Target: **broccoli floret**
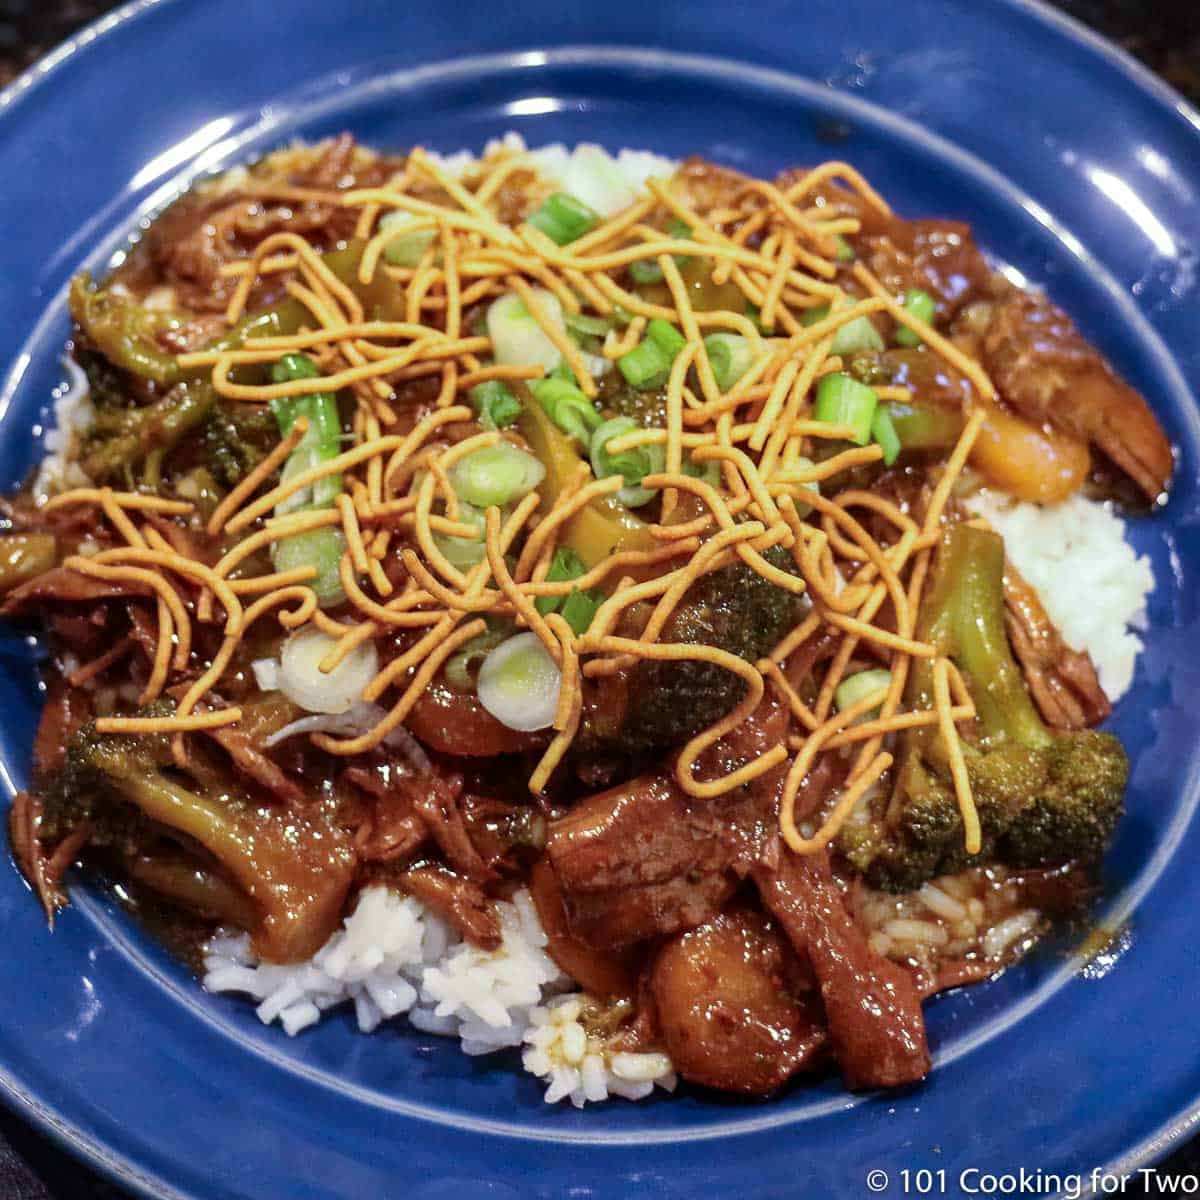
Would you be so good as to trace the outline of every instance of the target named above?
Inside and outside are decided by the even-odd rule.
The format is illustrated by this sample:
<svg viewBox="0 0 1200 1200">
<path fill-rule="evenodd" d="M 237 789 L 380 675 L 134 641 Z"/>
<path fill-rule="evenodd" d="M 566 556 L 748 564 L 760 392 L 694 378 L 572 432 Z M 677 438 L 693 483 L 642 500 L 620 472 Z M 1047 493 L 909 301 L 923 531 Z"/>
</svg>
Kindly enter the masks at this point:
<svg viewBox="0 0 1200 1200">
<path fill-rule="evenodd" d="M 753 662 L 767 653 L 797 620 L 796 597 L 738 561 L 704 577 L 693 586 L 663 632 L 661 641 L 711 645 Z M 744 683 L 717 664 L 695 661 L 645 661 L 635 669 L 631 683 L 629 711 L 620 738 L 628 748 L 641 749 L 678 744 L 723 717 L 744 695 Z M 781 547 L 773 547 L 763 556 L 780 570 L 795 570 L 790 558 Z"/>
<path fill-rule="evenodd" d="M 264 458 L 278 441 L 278 428 L 270 406 L 255 404 L 246 404 L 220 400 L 209 413 L 201 430 L 203 463 L 215 479 L 226 487 L 233 487 Z"/>
<path fill-rule="evenodd" d="M 660 388 L 642 391 L 634 388 L 626 381 L 620 371 L 612 370 L 605 375 L 600 387 L 599 402 L 604 409 L 610 409 L 618 415 L 630 417 L 641 426 L 663 428 L 666 424 L 666 389 Z"/>
<path fill-rule="evenodd" d="M 1003 595 L 1004 548 L 998 534 L 958 524 L 944 534 L 935 571 L 922 608 L 918 635 L 954 661 L 966 680 L 977 710 L 977 738 L 961 742 L 983 835 L 980 855 L 966 855 L 963 828 L 940 735 L 929 727 L 910 731 L 900 741 L 896 795 L 886 817 L 847 829 L 839 840 L 839 850 L 874 886 L 904 892 L 935 876 L 991 857 L 1021 868 L 1099 859 L 1121 815 L 1129 763 L 1119 742 L 1110 735 L 1088 731 L 1055 735 L 1044 725 L 1030 697 L 1006 638 Z M 932 708 L 932 666 L 918 661 L 911 670 L 907 700 L 916 708 Z"/>
<path fill-rule="evenodd" d="M 163 464 L 167 456 L 187 439 L 188 435 L 206 420 L 216 404 L 216 397 L 210 383 L 192 380 L 177 384 L 165 395 L 149 404 L 124 407 L 110 405 L 98 408 L 96 418 L 85 438 L 81 454 L 81 465 L 88 476 L 96 482 L 108 483 L 117 482 L 131 486 L 140 483 L 156 488 L 161 481 Z"/>
<path fill-rule="evenodd" d="M 1128 759 L 1118 740 L 1108 733 L 1088 731 L 1058 738 L 1044 755 L 1048 776 L 1044 788 L 1019 812 L 997 845 L 999 857 L 1015 866 L 1036 866 L 1076 859 L 1087 861 L 1100 858 L 1123 812 L 1123 797 L 1128 775 Z"/>
<path fill-rule="evenodd" d="M 355 857 L 345 834 L 331 824 L 318 808 L 301 813 L 272 804 L 257 804 L 194 747 L 186 774 L 174 764 L 169 737 L 164 734 L 103 735 L 92 722 L 75 733 L 68 746 L 66 765 L 45 794 L 39 834 L 44 845 L 52 845 L 87 822 L 90 846 L 104 849 L 124 870 L 187 909 L 233 921 L 249 929 L 265 956 L 283 961 L 306 957 L 321 945 L 335 926 L 353 873 Z M 138 715 L 163 716 L 173 711 L 168 703 Z"/>
</svg>

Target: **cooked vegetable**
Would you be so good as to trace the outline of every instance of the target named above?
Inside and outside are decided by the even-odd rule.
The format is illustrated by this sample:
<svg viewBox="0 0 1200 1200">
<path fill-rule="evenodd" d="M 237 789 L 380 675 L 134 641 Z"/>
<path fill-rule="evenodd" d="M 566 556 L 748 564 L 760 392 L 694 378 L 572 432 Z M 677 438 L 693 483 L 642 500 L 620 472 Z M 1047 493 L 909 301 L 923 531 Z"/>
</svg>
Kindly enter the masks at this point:
<svg viewBox="0 0 1200 1200">
<path fill-rule="evenodd" d="M 95 421 L 84 436 L 81 448 L 81 465 L 87 475 L 97 482 L 131 486 L 142 484 L 155 487 L 161 482 L 166 457 L 182 446 L 188 436 L 206 426 L 218 405 L 212 387 L 207 381 L 185 380 L 174 385 L 163 397 L 143 406 L 98 404 Z"/>
<path fill-rule="evenodd" d="M 684 337 L 676 328 L 660 318 L 654 318 L 647 325 L 645 337 L 634 349 L 618 360 L 618 366 L 627 381 L 634 387 L 641 390 L 651 390 L 661 386 L 666 381 L 673 361 L 686 344 Z"/>
<path fill-rule="evenodd" d="M 207 771 L 204 779 L 183 781 L 174 774 L 168 736 L 104 736 L 89 724 L 70 740 L 66 767 L 47 800 L 42 832 L 49 844 L 56 844 L 87 821 L 92 842 L 127 860 L 147 855 L 155 859 L 164 840 L 176 855 L 148 880 L 185 905 L 194 902 L 199 887 L 210 897 L 234 893 L 240 917 L 252 916 L 249 926 L 258 952 L 271 961 L 297 961 L 314 954 L 336 927 L 353 872 L 354 858 L 345 835 L 327 822 L 317 807 L 302 814 L 272 804 L 256 805 L 225 775 Z"/>
<path fill-rule="evenodd" d="M 308 420 L 308 429 L 285 463 L 281 477 L 283 483 L 337 456 L 341 448 L 341 423 L 335 395 L 322 392 L 272 401 L 272 407 L 282 436 L 287 437 L 301 415 Z M 339 573 L 340 560 L 345 548 L 345 536 L 336 528 L 324 527 L 280 539 L 272 544 L 272 559 L 277 570 L 288 570 L 307 565 L 315 568 L 318 574 L 309 584 L 322 606 L 331 607 L 345 599 Z M 334 473 L 324 476 L 280 503 L 276 509 L 276 515 L 308 509 L 330 508 L 343 488 L 342 475 Z M 320 376 L 314 361 L 304 354 L 288 354 L 271 369 L 274 382 Z"/>
<path fill-rule="evenodd" d="M 644 524 L 617 502 L 606 499 L 590 503 L 580 510 L 567 525 L 565 535 L 561 542 L 575 551 L 588 567 L 592 567 L 610 553 L 626 549 L 644 549 L 653 544 Z M 540 405 L 532 400 L 523 406 L 519 429 L 547 472 L 540 489 L 546 509 L 557 496 L 572 480 L 581 461 L 573 440 L 558 429 Z"/>
<path fill-rule="evenodd" d="M 585 719 L 584 737 L 629 750 L 676 746 L 725 715 L 745 693 L 742 681 L 717 664 L 696 660 L 641 662 L 631 672 L 626 699 L 617 712 L 608 711 L 611 703 L 600 695 L 597 709 Z M 797 597 L 765 579 L 740 561 L 703 576 L 691 586 L 661 635 L 662 642 L 701 644 L 716 647 L 753 662 L 769 652 L 797 621 Z M 789 554 L 779 546 L 765 552 L 766 559 L 780 570 L 795 571 Z"/>
<path fill-rule="evenodd" d="M 489 653 L 480 666 L 476 691 L 485 709 L 508 728 L 524 732 L 531 732 L 547 728 L 553 723 L 561 685 L 561 672 L 535 633 L 525 632 L 509 638 Z"/>
<path fill-rule="evenodd" d="M 459 460 L 450 470 L 451 483 L 459 497 L 477 508 L 506 505 L 522 498 L 537 487 L 545 475 L 545 469 L 538 459 L 509 442 L 502 441 L 494 445 L 482 447 Z"/>
<path fill-rule="evenodd" d="M 722 392 L 726 392 L 743 377 L 754 362 L 753 352 L 750 340 L 740 335 L 726 333 L 715 333 L 704 338 L 704 346 L 718 386 Z"/>
<path fill-rule="evenodd" d="M 547 375 L 561 364 L 562 354 L 527 309 L 521 297 L 515 293 L 506 293 L 493 302 L 487 310 L 486 321 L 487 335 L 491 340 L 496 362 L 502 365 L 541 366 Z M 538 306 L 552 324 L 565 330 L 562 306 L 555 294 L 537 287 L 533 292 Z"/>
<path fill-rule="evenodd" d="M 427 219 L 423 220 L 402 212 L 394 212 L 383 215 L 379 222 L 379 231 L 390 230 L 395 232 L 383 250 L 383 257 L 393 265 L 415 269 L 436 239 L 436 231 Z"/>
<path fill-rule="evenodd" d="M 933 321 L 936 307 L 934 298 L 926 291 L 910 287 L 905 296 L 904 307 L 912 316 L 928 324 Z M 899 345 L 910 347 L 921 345 L 922 340 L 914 331 L 905 326 L 898 326 L 894 336 L 895 340 Z"/>
<path fill-rule="evenodd" d="M 864 315 L 857 317 L 838 328 L 831 344 L 831 352 L 837 355 L 846 356 L 862 351 L 881 351 L 885 348 L 883 340 L 869 317 Z"/>
<path fill-rule="evenodd" d="M 584 445 L 588 445 L 592 434 L 600 425 L 603 419 L 595 406 L 573 382 L 558 377 L 531 381 L 529 388 L 542 408 L 558 428 L 568 435 L 577 439 Z"/>
<path fill-rule="evenodd" d="M 490 652 L 511 635 L 511 629 L 507 628 L 488 630 L 467 642 L 464 647 L 448 660 L 443 671 L 447 683 L 458 692 L 474 693 L 476 689 L 476 678 L 479 666 Z"/>
<path fill-rule="evenodd" d="M 68 295 L 68 301 L 72 317 L 90 343 L 114 365 L 160 385 L 171 385 L 183 378 L 175 356 L 162 349 L 155 336 L 182 323 L 172 314 L 147 309 L 127 295 L 116 293 L 106 288 L 93 288 L 89 275 L 82 273 L 72 279 Z"/>
<path fill-rule="evenodd" d="M 481 426 L 485 429 L 498 429 L 507 427 L 515 423 L 521 413 L 521 404 L 511 390 L 501 380 L 489 380 L 474 387 L 470 390 L 469 396 L 478 413 Z"/>
<path fill-rule="evenodd" d="M 839 711 L 844 711 L 879 689 L 888 687 L 891 681 L 891 673 L 881 669 L 873 669 L 856 673 L 845 678 L 838 686 L 835 692 L 835 703 Z M 877 715 L 878 709 L 871 711 L 871 716 Z"/>
<path fill-rule="evenodd" d="M 978 712 L 980 733 L 977 743 L 962 743 L 974 797 L 985 836 L 985 850 L 1017 866 L 1044 866 L 1099 858 L 1121 814 L 1128 762 L 1119 742 L 1109 734 L 1087 731 L 1055 735 L 1045 727 L 1030 698 L 1009 647 L 1004 623 L 1002 539 L 988 531 L 957 523 L 945 532 L 921 617 L 919 633 L 955 662 L 967 681 Z M 838 843 L 843 853 L 876 886 L 903 891 L 964 864 L 963 829 L 943 747 L 937 730 L 919 729 L 905 732 L 899 757 L 898 795 L 903 799 L 888 818 L 848 829 Z M 915 707 L 931 706 L 930 667 L 917 661 L 910 676 L 909 698 Z"/>
<path fill-rule="evenodd" d="M 459 537 L 454 535 L 438 533 L 434 534 L 434 541 L 451 564 L 460 570 L 468 570 L 486 556 L 486 516 L 483 511 L 464 501 L 460 501 L 458 519 L 460 523 L 473 526 L 478 530 L 478 536 L 474 538 Z"/>
<path fill-rule="evenodd" d="M 902 445 L 888 409 L 882 406 L 876 408 L 871 425 L 871 439 L 883 449 L 883 461 L 885 466 L 892 466 L 900 455 Z"/>
<path fill-rule="evenodd" d="M 10 534 L 0 536 L 0 594 L 5 593 L 51 569 L 57 561 L 57 540 L 52 534 Z"/>
<path fill-rule="evenodd" d="M 814 416 L 816 420 L 829 424 L 851 426 L 855 431 L 853 439 L 858 445 L 865 445 L 870 441 L 872 425 L 878 400 L 874 390 L 864 385 L 845 373 L 838 372 L 823 376 L 818 385 Z"/>
<path fill-rule="evenodd" d="M 278 681 L 280 691 L 297 705 L 308 712 L 334 714 L 344 713 L 361 700 L 363 691 L 378 672 L 378 656 L 374 643 L 370 641 L 358 645 L 329 672 L 322 671 L 319 664 L 338 644 L 334 637 L 312 626 L 306 626 L 288 636 L 281 651 Z"/>
<path fill-rule="evenodd" d="M 646 475 L 661 472 L 665 463 L 665 451 L 661 444 L 644 445 L 624 450 L 615 455 L 608 452 L 608 443 L 638 429 L 636 422 L 627 417 L 616 417 L 602 423 L 592 435 L 590 449 L 593 470 L 598 479 L 620 474 L 626 484 L 617 494 L 617 499 L 627 507 L 636 508 L 648 503 L 655 494 L 654 490 L 639 486 Z"/>
<path fill-rule="evenodd" d="M 567 546 L 561 546 L 556 549 L 545 578 L 547 582 L 566 582 L 582 576 L 585 572 L 586 568 L 582 560 L 576 552 Z M 544 615 L 557 610 L 561 607 L 564 597 L 551 595 L 538 597 L 535 602 L 536 609 Z"/>
<path fill-rule="evenodd" d="M 576 240 L 595 227 L 599 220 L 598 214 L 582 201 L 564 193 L 555 193 L 548 197 L 535 212 L 528 217 L 528 222 L 561 246 Z"/>
</svg>

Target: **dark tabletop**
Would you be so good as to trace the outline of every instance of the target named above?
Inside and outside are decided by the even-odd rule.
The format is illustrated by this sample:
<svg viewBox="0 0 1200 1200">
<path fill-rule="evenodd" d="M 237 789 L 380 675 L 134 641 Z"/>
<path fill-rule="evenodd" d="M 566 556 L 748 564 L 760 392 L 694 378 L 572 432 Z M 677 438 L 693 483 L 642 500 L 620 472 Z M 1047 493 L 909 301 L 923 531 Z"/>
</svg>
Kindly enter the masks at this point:
<svg viewBox="0 0 1200 1200">
<path fill-rule="evenodd" d="M 1200 0 L 1060 0 L 1057 6 L 1117 41 L 1200 106 Z M 0 1107 L 0 1200 L 126 1200 L 125 1194 L 86 1171 L 16 1117 Z M 0 0 L 0 87 L 8 83 L 18 73 L 81 25 L 115 6 L 110 0 Z M 1168 1159 L 1161 1168 L 1161 1175 L 1200 1174 L 1200 1142 L 1199 1138 Z M 1122 1195 L 1136 1199 L 1151 1194 L 1132 1181 Z"/>
</svg>

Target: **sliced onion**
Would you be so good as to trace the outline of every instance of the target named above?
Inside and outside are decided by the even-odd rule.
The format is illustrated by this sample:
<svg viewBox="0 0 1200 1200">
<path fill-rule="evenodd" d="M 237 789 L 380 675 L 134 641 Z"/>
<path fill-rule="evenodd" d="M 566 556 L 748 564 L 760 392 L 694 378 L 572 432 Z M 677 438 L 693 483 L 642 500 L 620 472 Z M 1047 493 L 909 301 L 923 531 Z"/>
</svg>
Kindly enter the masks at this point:
<svg viewBox="0 0 1200 1200">
<path fill-rule="evenodd" d="M 296 704 L 310 712 L 333 714 L 345 713 L 357 701 L 361 699 L 363 691 L 378 672 L 378 655 L 374 644 L 368 641 L 356 647 L 329 673 L 322 672 L 318 666 L 337 644 L 337 639 L 312 626 L 307 626 L 289 636 L 282 649 L 279 676 L 279 689 Z"/>
<path fill-rule="evenodd" d="M 563 356 L 528 310 L 522 298 L 515 293 L 506 293 L 493 302 L 486 313 L 487 334 L 492 343 L 495 360 L 500 365 L 530 366 L 541 365 L 548 374 L 561 363 Z M 561 304 L 557 297 L 545 289 L 535 288 L 533 293 L 541 310 L 556 327 L 565 331 L 566 327 Z"/>
<path fill-rule="evenodd" d="M 278 659 L 265 658 L 251 662 L 251 666 L 257 687 L 264 692 L 279 690 L 279 681 L 280 663 Z"/>
<path fill-rule="evenodd" d="M 485 709 L 508 728 L 524 732 L 531 732 L 549 727 L 553 723 L 561 687 L 561 672 L 535 633 L 526 632 L 508 639 L 489 653 L 480 667 L 476 692 Z"/>
<path fill-rule="evenodd" d="M 326 732 L 340 735 L 359 736 L 374 728 L 388 714 L 380 706 L 362 700 L 340 714 L 319 714 L 297 719 L 264 739 L 263 746 L 268 749 L 292 737 L 317 732 Z M 418 740 L 404 727 L 396 727 L 383 740 L 384 744 L 400 750 L 419 773 L 432 772 L 432 764 Z"/>
</svg>

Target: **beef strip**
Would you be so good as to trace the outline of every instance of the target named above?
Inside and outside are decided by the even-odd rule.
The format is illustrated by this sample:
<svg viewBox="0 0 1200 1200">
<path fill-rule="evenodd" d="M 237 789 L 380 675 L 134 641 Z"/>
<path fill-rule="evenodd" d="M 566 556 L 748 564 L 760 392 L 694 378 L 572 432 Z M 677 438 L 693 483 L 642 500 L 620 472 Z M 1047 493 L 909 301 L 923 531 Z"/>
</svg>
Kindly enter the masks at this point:
<svg viewBox="0 0 1200 1200">
<path fill-rule="evenodd" d="M 484 709 L 474 694 L 457 691 L 440 679 L 435 679 L 420 696 L 407 717 L 406 726 L 423 744 L 440 753 L 463 757 L 488 757 L 519 752 L 542 745 L 548 740 L 544 735 L 523 733 L 509 729 Z"/>
<path fill-rule="evenodd" d="M 313 800 L 311 794 L 259 748 L 250 734 L 235 726 L 228 726 L 204 731 L 228 753 L 238 771 L 249 777 L 286 805 L 297 809 L 303 808 Z"/>
<path fill-rule="evenodd" d="M 479 885 L 436 863 L 411 867 L 395 880 L 399 887 L 439 913 L 458 929 L 465 939 L 485 950 L 492 951 L 499 948 L 502 941 L 501 930 L 493 906 Z"/>
<path fill-rule="evenodd" d="M 725 796 L 700 799 L 685 793 L 665 768 L 589 798 L 549 826 L 546 852 L 559 881 L 572 929 L 585 941 L 607 948 L 619 948 L 695 925 L 715 914 L 771 842 L 783 772 L 779 767 Z M 773 746 L 784 736 L 788 713 L 772 699 L 765 699 L 756 713 L 704 755 L 696 768 L 702 778 L 726 773 Z"/>
<path fill-rule="evenodd" d="M 56 671 L 51 674 L 47 687 L 47 695 L 34 743 L 33 758 L 35 769 L 40 776 L 48 776 L 61 768 L 65 760 L 67 742 L 93 715 L 89 692 L 70 686 L 62 675 Z"/>
<path fill-rule="evenodd" d="M 849 1089 L 893 1087 L 923 1079 L 931 1065 L 919 996 L 911 974 L 872 951 L 850 915 L 831 870 L 828 852 L 802 856 L 784 851 L 776 870 L 756 869 L 754 877 L 764 902 L 779 922 L 797 951 L 810 962 L 819 982 L 833 1049 Z"/>
<path fill-rule="evenodd" d="M 471 839 L 459 803 L 463 785 L 461 777 L 456 775 L 445 777 L 440 774 L 429 774 L 412 781 L 402 781 L 409 789 L 415 812 L 424 823 L 450 866 L 465 877 L 478 883 L 487 883 L 496 880 L 496 873 L 485 862 Z"/>
<path fill-rule="evenodd" d="M 375 763 L 370 766 L 355 765 L 344 770 L 341 779 L 364 792 L 370 799 L 370 815 L 356 836 L 356 845 L 363 862 L 402 862 L 412 857 L 428 838 L 430 830 L 416 810 L 413 791 L 406 784 L 407 780 L 388 763 Z"/>
<path fill-rule="evenodd" d="M 658 953 L 649 976 L 659 1031 L 676 1070 L 689 1082 L 752 1095 L 766 1095 L 821 1057 L 827 1040 L 816 995 L 798 960 L 771 920 L 758 910 L 740 903 L 668 942 Z"/>
<path fill-rule="evenodd" d="M 0 616 L 8 618 L 25 616 L 45 610 L 47 603 L 87 604 L 129 595 L 148 595 L 150 590 L 137 584 L 124 582 L 111 583 L 96 579 L 65 567 L 55 567 L 11 591 L 0 606 Z"/>
<path fill-rule="evenodd" d="M 1004 580 L 1005 613 L 1008 636 L 1032 696 L 1046 723 L 1057 730 L 1077 730 L 1094 726 L 1110 715 L 1111 705 L 1103 691 L 1089 655 L 1069 648 L 1047 614 L 1036 592 L 1010 563 L 1006 562 Z"/>
</svg>

